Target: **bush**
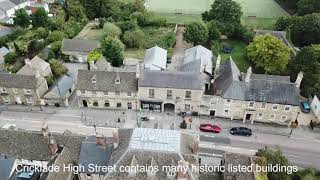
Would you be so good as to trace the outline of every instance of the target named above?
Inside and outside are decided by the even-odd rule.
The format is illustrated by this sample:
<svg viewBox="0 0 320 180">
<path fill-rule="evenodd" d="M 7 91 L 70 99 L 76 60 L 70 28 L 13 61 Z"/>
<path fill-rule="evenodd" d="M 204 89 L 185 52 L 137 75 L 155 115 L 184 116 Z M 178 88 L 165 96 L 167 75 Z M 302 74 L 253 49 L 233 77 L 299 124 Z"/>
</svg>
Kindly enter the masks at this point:
<svg viewBox="0 0 320 180">
<path fill-rule="evenodd" d="M 171 47 L 175 47 L 174 46 L 176 42 L 176 38 L 175 33 L 171 32 L 167 34 L 160 38 L 161 39 L 157 42 L 159 46 L 161 46 L 163 48 L 167 49 Z"/>
<path fill-rule="evenodd" d="M 125 21 L 117 23 L 118 27 L 121 27 L 119 28 L 123 31 L 122 32 L 135 30 L 136 29 L 138 28 L 138 25 L 136 21 L 135 20 L 131 20 L 129 21 Z"/>
<path fill-rule="evenodd" d="M 143 46 L 144 44 L 145 39 L 145 35 L 144 32 L 139 29 L 137 29 L 133 31 L 126 31 L 123 36 L 122 38 L 123 42 L 126 46 L 126 47 L 133 48 L 139 48 Z"/>
<path fill-rule="evenodd" d="M 102 53 L 107 59 L 111 64 L 112 66 L 117 67 L 121 66 L 123 64 L 125 45 L 117 38 L 108 37 L 104 39 L 101 44 L 101 51 Z"/>
<path fill-rule="evenodd" d="M 44 28 L 42 27 L 38 27 L 38 28 L 33 31 L 35 32 L 33 32 L 35 37 L 39 39 L 43 39 L 47 37 L 48 35 L 48 31 Z"/>
<path fill-rule="evenodd" d="M 51 59 L 50 61 L 49 59 L 49 63 L 52 70 L 52 72 L 55 78 L 56 78 L 60 77 L 68 72 L 68 69 L 61 64 L 60 62 L 55 59 Z"/>
<path fill-rule="evenodd" d="M 101 30 L 103 28 L 106 21 L 105 18 L 99 18 L 99 26 L 98 26 Z"/>
<path fill-rule="evenodd" d="M 52 76 L 47 76 L 46 78 L 45 76 L 47 83 L 48 87 L 49 87 L 54 84 L 55 80 Z"/>
<path fill-rule="evenodd" d="M 120 37 L 122 33 L 120 28 L 114 24 L 113 23 L 107 22 L 106 24 L 105 22 L 103 29 L 105 38 L 106 37 L 111 37 L 115 38 L 116 37 Z"/>
<path fill-rule="evenodd" d="M 10 52 L 4 56 L 4 62 L 7 64 L 12 64 L 16 62 L 16 58 L 17 56 L 15 52 Z"/>
<path fill-rule="evenodd" d="M 54 32 L 50 33 L 47 39 L 48 42 L 51 43 L 57 41 L 61 41 L 65 38 L 67 38 L 67 36 L 64 32 L 58 31 L 52 31 Z"/>
<path fill-rule="evenodd" d="M 180 125 L 179 127 L 182 129 L 186 129 L 187 128 L 187 124 L 185 120 L 183 120 Z"/>
<path fill-rule="evenodd" d="M 51 48 L 54 53 L 58 53 L 60 50 L 62 43 L 61 41 L 56 41 L 52 43 L 51 44 Z"/>
<path fill-rule="evenodd" d="M 51 59 L 55 58 L 55 52 L 54 54 L 53 50 L 49 49 L 48 52 L 47 59 L 45 60 L 49 61 Z"/>
</svg>

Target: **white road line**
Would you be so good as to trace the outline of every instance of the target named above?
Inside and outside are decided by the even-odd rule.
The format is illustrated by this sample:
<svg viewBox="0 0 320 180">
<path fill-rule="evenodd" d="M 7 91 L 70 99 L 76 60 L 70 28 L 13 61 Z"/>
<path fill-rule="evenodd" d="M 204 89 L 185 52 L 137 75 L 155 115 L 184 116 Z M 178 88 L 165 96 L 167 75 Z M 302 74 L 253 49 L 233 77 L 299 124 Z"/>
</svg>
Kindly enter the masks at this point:
<svg viewBox="0 0 320 180">
<path fill-rule="evenodd" d="M 293 155 L 289 154 L 286 156 L 295 157 L 300 157 L 302 156 Z"/>
<path fill-rule="evenodd" d="M 251 154 L 254 154 L 258 151 L 255 149 L 241 148 L 237 147 L 227 146 L 219 145 L 211 143 L 210 144 L 208 143 L 201 143 L 200 142 L 199 147 L 213 149 L 222 150 L 228 152 L 239 152 Z"/>
<path fill-rule="evenodd" d="M 55 116 L 68 117 L 75 117 L 80 118 L 82 117 L 78 115 L 66 114 L 56 114 L 52 115 Z"/>
</svg>

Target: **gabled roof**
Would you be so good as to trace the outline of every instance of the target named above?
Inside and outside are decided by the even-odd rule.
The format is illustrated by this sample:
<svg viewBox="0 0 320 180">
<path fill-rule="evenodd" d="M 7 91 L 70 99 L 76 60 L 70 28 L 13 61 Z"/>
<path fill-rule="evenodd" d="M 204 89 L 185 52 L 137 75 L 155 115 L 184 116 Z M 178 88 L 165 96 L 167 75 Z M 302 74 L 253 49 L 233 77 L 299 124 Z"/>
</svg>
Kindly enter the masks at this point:
<svg viewBox="0 0 320 180">
<path fill-rule="evenodd" d="M 76 85 L 76 89 L 82 90 L 97 91 L 109 91 L 113 92 L 117 91 L 124 92 L 136 92 L 138 88 L 138 80 L 136 76 L 135 72 L 126 72 L 104 71 L 99 71 L 79 70 L 78 73 Z M 116 83 L 115 81 L 118 76 L 120 79 L 120 83 Z M 96 82 L 97 83 L 92 83 L 92 78 L 95 78 Z"/>
<path fill-rule="evenodd" d="M 31 60 L 27 60 L 28 62 L 28 64 L 25 64 L 17 73 L 17 74 L 26 75 L 36 75 L 37 72 L 35 71 L 44 72 L 45 72 L 48 67 L 50 67 L 50 64 L 45 61 L 37 56 L 36 56 Z"/>
<path fill-rule="evenodd" d="M 185 52 L 184 60 L 182 68 L 183 71 L 201 71 L 201 67 L 202 68 L 207 72 L 211 74 L 212 74 L 212 61 L 214 57 L 211 51 L 200 45 L 187 49 Z"/>
<path fill-rule="evenodd" d="M 201 90 L 203 87 L 204 82 L 199 73 L 193 72 L 187 72 L 165 71 L 156 71 L 144 70 L 139 80 L 139 87 L 148 87 L 169 88 L 184 89 L 197 90 Z"/>
<path fill-rule="evenodd" d="M 71 89 L 73 85 L 73 79 L 65 75 L 58 80 L 58 83 L 53 86 L 44 96 L 45 99 L 50 98 L 57 98 L 66 97 L 64 96 L 68 93 L 69 89 Z"/>
<path fill-rule="evenodd" d="M 64 51 L 74 51 L 90 53 L 89 52 L 100 47 L 100 45 L 99 41 L 94 40 L 90 40 L 74 39 L 63 39 L 62 44 L 61 50 Z"/>
<path fill-rule="evenodd" d="M 245 78 L 246 74 L 241 75 L 240 71 L 231 58 L 225 62 L 222 72 L 215 80 L 215 85 L 216 93 L 226 99 L 231 99 L 248 101 L 263 102 L 282 104 L 295 105 L 299 105 L 299 96 L 300 90 L 295 84 L 290 82 L 290 78 L 287 76 L 261 75 L 263 74 L 251 74 L 250 78 L 250 82 L 245 82 Z"/>
<path fill-rule="evenodd" d="M 17 88 L 36 89 L 40 83 L 46 79 L 42 78 L 37 81 L 36 77 L 31 75 L 10 74 L 8 74 L 10 73 L 0 73 L 0 87 Z"/>
<path fill-rule="evenodd" d="M 103 176 L 106 172 L 99 171 L 97 172 L 90 172 L 89 165 L 92 164 L 99 166 L 107 166 L 112 153 L 113 147 L 110 143 L 105 147 L 103 147 L 97 146 L 94 136 L 90 136 L 87 141 L 82 142 L 81 147 L 79 159 L 79 164 L 84 167 L 84 171 L 81 170 L 80 172 L 85 173 L 93 174 L 97 173 Z"/>
<path fill-rule="evenodd" d="M 157 46 L 151 48 L 146 50 L 146 52 L 144 60 L 145 67 L 146 69 L 155 70 L 159 70 L 166 69 L 167 57 L 167 51 L 164 49 Z"/>
<path fill-rule="evenodd" d="M 0 9 L 5 10 L 3 11 L 7 11 L 15 7 L 17 5 L 15 4 L 9 0 L 3 0 L 5 1 L 0 1 Z"/>
</svg>

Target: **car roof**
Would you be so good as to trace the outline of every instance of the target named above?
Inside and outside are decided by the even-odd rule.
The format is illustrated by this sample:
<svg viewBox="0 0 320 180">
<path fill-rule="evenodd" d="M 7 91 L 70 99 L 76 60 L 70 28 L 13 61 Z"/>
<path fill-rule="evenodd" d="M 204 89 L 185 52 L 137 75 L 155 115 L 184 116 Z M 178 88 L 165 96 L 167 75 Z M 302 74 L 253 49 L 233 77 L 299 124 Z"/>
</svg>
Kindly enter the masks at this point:
<svg viewBox="0 0 320 180">
<path fill-rule="evenodd" d="M 306 108 L 310 108 L 310 106 L 308 102 L 302 102 L 302 103 L 305 109 Z"/>
</svg>

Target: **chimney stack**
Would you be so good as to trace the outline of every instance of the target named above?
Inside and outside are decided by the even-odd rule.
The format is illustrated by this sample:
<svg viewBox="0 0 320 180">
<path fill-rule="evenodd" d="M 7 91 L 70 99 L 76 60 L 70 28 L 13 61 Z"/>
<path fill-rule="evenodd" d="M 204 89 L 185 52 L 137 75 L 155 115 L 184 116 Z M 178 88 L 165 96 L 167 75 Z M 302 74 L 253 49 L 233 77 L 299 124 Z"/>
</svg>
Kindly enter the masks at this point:
<svg viewBox="0 0 320 180">
<path fill-rule="evenodd" d="M 302 71 L 300 71 L 295 82 L 296 87 L 299 88 L 300 88 L 302 80 L 303 80 L 304 75 Z"/>
<path fill-rule="evenodd" d="M 119 143 L 119 136 L 118 129 L 114 129 L 113 131 L 113 135 L 112 140 L 114 148 L 115 149 L 118 147 Z"/>
<path fill-rule="evenodd" d="M 219 71 L 221 62 L 221 58 L 220 54 L 219 54 L 216 60 L 215 70 L 214 71 L 214 75 L 217 75 Z"/>
<path fill-rule="evenodd" d="M 30 66 L 31 64 L 30 63 L 30 59 L 26 59 L 24 60 L 25 64 L 26 65 Z"/>
<path fill-rule="evenodd" d="M 249 67 L 246 74 L 245 81 L 247 83 L 249 83 L 251 78 L 252 72 L 252 67 Z"/>
<path fill-rule="evenodd" d="M 58 149 L 58 147 L 56 141 L 53 139 L 52 134 L 49 141 L 50 145 L 49 143 L 50 148 L 51 156 L 55 156 Z"/>
<path fill-rule="evenodd" d="M 44 121 L 42 126 L 41 131 L 44 137 L 48 137 L 49 131 L 49 129 L 47 123 Z"/>
<path fill-rule="evenodd" d="M 92 59 L 90 62 L 89 60 L 89 66 L 90 70 L 96 70 L 97 68 L 96 69 L 95 63 Z"/>
<path fill-rule="evenodd" d="M 180 160 L 178 163 L 178 168 L 179 166 L 178 170 L 177 179 L 180 180 L 188 180 L 188 172 L 186 172 L 184 171 L 186 167 L 187 169 L 189 165 L 188 162 L 184 161 L 185 160 Z"/>
<path fill-rule="evenodd" d="M 107 143 L 106 145 L 106 140 L 103 134 L 101 134 L 97 133 L 96 136 L 96 145 L 102 147 L 106 147 Z"/>
<path fill-rule="evenodd" d="M 139 62 L 136 66 L 136 78 L 139 79 L 140 77 L 140 67 Z"/>
<path fill-rule="evenodd" d="M 199 135 L 195 135 L 193 138 L 192 149 L 192 153 L 194 154 L 198 154 L 199 150 L 199 144 L 200 140 Z"/>
</svg>

